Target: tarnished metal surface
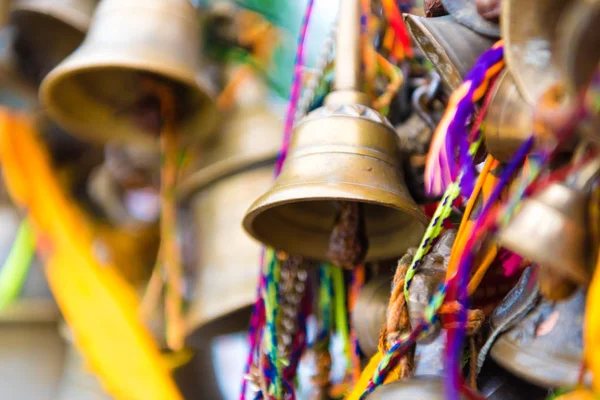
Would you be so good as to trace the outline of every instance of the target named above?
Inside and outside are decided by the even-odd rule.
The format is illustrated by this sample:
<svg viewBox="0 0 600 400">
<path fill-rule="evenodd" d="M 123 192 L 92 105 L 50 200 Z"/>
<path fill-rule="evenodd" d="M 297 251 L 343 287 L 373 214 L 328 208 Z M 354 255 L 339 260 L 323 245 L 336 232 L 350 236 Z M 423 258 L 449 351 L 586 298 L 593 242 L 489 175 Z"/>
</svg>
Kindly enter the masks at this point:
<svg viewBox="0 0 600 400">
<path fill-rule="evenodd" d="M 103 0 L 98 6 L 84 42 L 73 53 L 46 76 L 40 87 L 40 99 L 50 116 L 70 131 L 92 140 L 103 142 L 109 141 L 134 142 L 138 145 L 157 146 L 157 135 L 149 125 L 157 116 L 156 99 L 149 94 L 142 83 L 143 79 L 154 78 L 169 84 L 175 93 L 178 107 L 179 127 L 187 142 L 205 139 L 213 132 L 217 118 L 215 105 L 206 92 L 200 86 L 197 80 L 200 64 L 200 32 L 196 11 L 188 0 L 174 0 L 166 2 L 159 0 Z"/>
</svg>

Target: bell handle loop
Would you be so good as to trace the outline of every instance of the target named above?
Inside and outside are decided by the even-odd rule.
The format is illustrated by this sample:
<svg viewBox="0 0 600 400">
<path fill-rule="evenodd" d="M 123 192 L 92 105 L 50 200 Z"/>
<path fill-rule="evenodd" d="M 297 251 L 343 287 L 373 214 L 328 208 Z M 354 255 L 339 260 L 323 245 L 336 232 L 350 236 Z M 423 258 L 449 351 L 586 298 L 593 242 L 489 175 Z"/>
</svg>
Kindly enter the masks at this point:
<svg viewBox="0 0 600 400">
<path fill-rule="evenodd" d="M 361 15 L 360 0 L 340 0 L 340 7 L 336 39 L 335 74 L 334 87 L 336 91 L 360 91 L 362 86 L 361 77 L 361 37 L 360 33 L 361 25 Z"/>
</svg>

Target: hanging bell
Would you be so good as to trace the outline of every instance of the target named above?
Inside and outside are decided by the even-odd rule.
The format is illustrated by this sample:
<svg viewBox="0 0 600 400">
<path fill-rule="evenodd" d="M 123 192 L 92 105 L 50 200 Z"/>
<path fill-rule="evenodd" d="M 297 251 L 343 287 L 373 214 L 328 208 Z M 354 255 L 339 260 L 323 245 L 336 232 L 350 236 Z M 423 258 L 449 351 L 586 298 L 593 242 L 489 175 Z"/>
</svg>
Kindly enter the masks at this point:
<svg viewBox="0 0 600 400">
<path fill-rule="evenodd" d="M 466 75 L 476 62 L 479 56 L 493 45 L 493 40 L 474 31 L 457 22 L 453 16 L 447 16 L 432 18 L 424 18 L 408 14 L 404 14 L 405 23 L 413 39 L 421 49 L 426 57 L 431 63 L 450 92 L 458 88 Z"/>
<path fill-rule="evenodd" d="M 510 220 L 508 224 L 500 233 L 498 239 L 500 245 L 538 264 L 543 268 L 551 270 L 552 274 L 567 278 L 573 282 L 582 285 L 588 285 L 590 278 L 590 271 L 588 267 L 590 252 L 587 245 L 587 222 L 586 211 L 588 199 L 585 189 L 590 180 L 596 175 L 600 166 L 600 159 L 594 159 L 586 164 L 575 176 L 576 181 L 569 186 L 562 183 L 556 183 L 552 184 L 535 196 L 524 200 L 518 213 Z"/>
<path fill-rule="evenodd" d="M 533 133 L 533 107 L 526 103 L 517 88 L 510 71 L 506 70 L 498 77 L 489 108 L 486 114 L 482 128 L 487 150 L 494 158 L 502 162 L 509 162 L 513 155 L 520 147 Z"/>
<path fill-rule="evenodd" d="M 210 142 L 198 170 L 184 179 L 179 190 L 179 197 L 192 225 L 184 223 L 184 257 L 187 264 L 194 267 L 194 279 L 191 304 L 187 317 L 188 343 L 196 348 L 202 346 L 207 338 L 221 333 L 245 330 L 249 319 L 250 309 L 256 298 L 257 268 L 260 258 L 261 247 L 245 233 L 239 222 L 252 201 L 272 184 L 274 164 L 282 133 L 282 121 L 264 106 L 255 105 L 237 108 L 225 121 L 219 134 Z"/>
<path fill-rule="evenodd" d="M 456 21 L 468 28 L 480 34 L 496 39 L 500 38 L 500 28 L 498 24 L 484 18 L 479 12 L 477 2 L 474 0 L 441 0 L 444 7 L 448 12 L 452 16 L 456 19 Z"/>
<path fill-rule="evenodd" d="M 92 15 L 96 4 L 96 0 L 15 0 L 11 8 L 10 20 L 17 30 L 17 35 L 14 46 L 18 59 L 20 69 L 31 82 L 38 85 L 44 76 L 77 48 L 82 42 L 89 27 Z"/>
<path fill-rule="evenodd" d="M 558 33 L 557 29 L 562 13 L 576 0 L 556 0 L 534 1 L 504 0 L 502 4 L 502 37 L 504 41 L 504 54 L 508 69 L 510 70 L 523 97 L 530 105 L 535 106 L 539 97 L 560 80 L 560 71 L 556 62 L 556 42 Z"/>
<path fill-rule="evenodd" d="M 147 90 L 143 80 L 153 79 L 167 84 L 171 87 L 177 102 L 178 121 L 180 130 L 188 140 L 205 138 L 211 131 L 216 121 L 215 106 L 206 92 L 200 87 L 197 77 L 200 65 L 200 32 L 196 10 L 188 0 L 103 0 L 95 11 L 88 34 L 80 47 L 45 77 L 40 88 L 40 99 L 49 114 L 68 130 L 94 140 L 104 142 L 109 141 L 134 142 L 140 145 L 156 146 L 159 121 L 158 109 L 160 105 L 156 95 Z"/>
<path fill-rule="evenodd" d="M 0 104 L 15 109 L 31 110 L 37 107 L 38 103 L 37 92 L 36 88 L 29 82 L 27 82 L 19 71 L 17 60 L 17 56 L 14 51 L 13 44 L 15 40 L 16 33 L 14 27 L 6 27 L 0 30 Z"/>
<path fill-rule="evenodd" d="M 361 351 L 365 356 L 370 358 L 378 352 L 379 336 L 387 318 L 387 310 L 393 281 L 393 277 L 384 277 L 373 280 L 362 287 L 358 295 L 354 309 L 352 313 L 352 325 L 356 333 L 356 337 Z"/>
<path fill-rule="evenodd" d="M 600 4 L 596 1 L 579 1 L 574 2 L 561 17 L 558 26 L 558 32 L 557 59 L 560 69 L 568 83 L 574 97 L 589 83 L 597 69 L 600 62 L 600 37 L 596 30 L 600 21 Z"/>
<path fill-rule="evenodd" d="M 273 187 L 253 204 L 244 217 L 243 226 L 254 238 L 275 248 L 296 255 L 317 260 L 327 260 L 329 240 L 340 208 L 340 201 L 362 205 L 366 235 L 369 245 L 366 260 L 388 259 L 402 254 L 408 247 L 417 245 L 428 220 L 408 193 L 399 161 L 398 139 L 392 126 L 382 115 L 365 105 L 368 101 L 365 95 L 357 91 L 360 86 L 360 12 L 359 1 L 342 2 L 338 27 L 335 81 L 335 91 L 328 96 L 324 106 L 312 112 L 296 125 L 285 164 Z"/>
<path fill-rule="evenodd" d="M 490 351 L 491 358 L 501 366 L 521 378 L 532 383 L 545 387 L 569 387 L 574 386 L 579 382 L 580 368 L 583 358 L 583 321 L 585 305 L 585 294 L 584 290 L 578 290 L 574 295 L 563 301 L 555 302 L 542 297 L 541 301 L 529 309 L 525 308 L 521 310 L 521 317 L 512 319 L 512 325 L 504 326 L 505 332 L 498 335 Z M 503 310 L 504 304 L 501 304 L 491 317 L 491 327 L 505 325 L 501 320 L 506 319 Z"/>
</svg>

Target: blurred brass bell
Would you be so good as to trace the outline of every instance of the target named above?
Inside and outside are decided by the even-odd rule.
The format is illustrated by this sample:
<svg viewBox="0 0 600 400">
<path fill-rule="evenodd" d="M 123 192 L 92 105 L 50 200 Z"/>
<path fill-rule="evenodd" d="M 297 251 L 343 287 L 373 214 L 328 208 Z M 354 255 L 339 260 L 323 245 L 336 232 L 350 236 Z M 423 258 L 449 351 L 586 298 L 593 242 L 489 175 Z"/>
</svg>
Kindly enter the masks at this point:
<svg viewBox="0 0 600 400">
<path fill-rule="evenodd" d="M 360 86 L 360 9 L 358 0 L 343 2 L 340 10 L 337 43 L 335 91 L 327 97 L 325 106 L 313 111 L 296 125 L 285 164 L 273 187 L 253 204 L 244 217 L 243 226 L 252 236 L 262 242 L 291 254 L 326 261 L 329 241 L 338 211 L 339 201 L 364 204 L 364 218 L 369 245 L 366 260 L 385 259 L 400 255 L 409 247 L 418 243 L 428 220 L 408 193 L 398 158 L 398 139 L 392 125 L 378 112 L 364 105 L 368 102 L 365 95 L 357 91 Z"/>
<path fill-rule="evenodd" d="M 11 8 L 10 19 L 17 31 L 17 37 L 15 43 L 15 50 L 19 56 L 20 68 L 28 79 L 37 85 L 47 73 L 76 49 L 82 42 L 89 27 L 92 15 L 96 4 L 96 0 L 15 0 Z"/>
<path fill-rule="evenodd" d="M 585 292 L 581 289 L 566 300 L 556 302 L 542 297 L 540 301 L 531 308 L 525 308 L 520 318 L 515 318 L 496 339 L 490 351 L 491 358 L 501 366 L 522 379 L 544 387 L 570 387 L 578 384 L 583 354 L 583 321 L 585 305 Z M 491 327 L 498 325 L 497 320 L 502 319 L 503 305 L 500 305 L 491 317 Z"/>
<path fill-rule="evenodd" d="M 492 99 L 482 127 L 487 150 L 496 159 L 502 162 L 508 162 L 519 148 L 533 133 L 533 107 L 527 104 L 517 89 L 510 71 L 504 70 L 497 80 Z"/>
<path fill-rule="evenodd" d="M 419 17 L 409 14 L 404 14 L 405 23 L 412 37 L 422 50 L 426 58 L 430 61 L 450 92 L 458 88 L 466 75 L 474 65 L 480 55 L 494 44 L 493 40 L 474 31 L 460 24 L 451 16 L 428 18 Z"/>
<path fill-rule="evenodd" d="M 569 84 L 571 90 L 574 96 L 589 83 L 600 62 L 600 37 L 597 33 L 597 29 L 600 22 L 600 2 L 580 0 L 573 3 L 560 19 L 558 26 L 558 33 L 557 58 L 561 72 Z"/>
<path fill-rule="evenodd" d="M 538 264 L 543 268 L 551 270 L 552 274 L 561 276 L 581 285 L 588 285 L 590 278 L 590 273 L 588 268 L 590 251 L 587 244 L 587 217 L 586 213 L 588 197 L 584 187 L 597 173 L 600 166 L 600 158 L 589 162 L 576 173 L 576 182 L 570 186 L 562 183 L 553 183 L 534 197 L 523 200 L 520 210 L 500 233 L 498 239 L 500 245 Z"/>
<path fill-rule="evenodd" d="M 382 277 L 369 282 L 361 288 L 357 298 L 355 307 L 352 313 L 352 324 L 355 330 L 357 339 L 361 352 L 366 356 L 370 358 L 377 353 L 380 333 L 387 319 L 387 310 L 393 281 L 393 277 Z"/>
<path fill-rule="evenodd" d="M 535 106 L 539 97 L 560 80 L 560 73 L 556 60 L 556 42 L 558 33 L 557 29 L 562 14 L 574 0 L 554 0 L 534 1 L 504 0 L 502 4 L 502 37 L 504 41 L 504 54 L 508 69 L 510 70 L 523 97 L 530 105 Z"/>
<path fill-rule="evenodd" d="M 183 180 L 179 192 L 179 197 L 189 216 L 188 220 L 193 226 L 183 224 L 184 230 L 184 255 L 186 263 L 194 268 L 194 279 L 191 304 L 187 317 L 187 342 L 196 349 L 205 344 L 207 338 L 223 333 L 245 330 L 248 324 L 251 306 L 256 299 L 257 268 L 260 258 L 261 247 L 241 228 L 240 221 L 251 202 L 272 184 L 274 164 L 282 134 L 282 121 L 263 105 L 255 105 L 238 108 L 227 118 L 220 132 L 209 144 L 198 170 Z"/>
<path fill-rule="evenodd" d="M 35 86 L 25 80 L 19 72 L 17 60 L 17 56 L 14 51 L 13 46 L 16 34 L 14 27 L 7 27 L 0 30 L 0 104 L 15 109 L 31 110 L 36 108 L 38 104 L 37 93 Z"/>
<path fill-rule="evenodd" d="M 45 77 L 40 88 L 40 99 L 50 116 L 68 130 L 91 139 L 103 142 L 111 140 L 153 146 L 157 145 L 158 99 L 144 89 L 143 80 L 150 78 L 169 83 L 175 93 L 179 115 L 179 127 L 187 140 L 205 138 L 211 131 L 216 121 L 215 105 L 198 83 L 197 75 L 200 65 L 200 43 L 197 12 L 188 0 L 103 0 L 95 11 L 88 34 L 80 47 Z"/>
<path fill-rule="evenodd" d="M 450 15 L 456 19 L 459 23 L 472 30 L 482 35 L 497 39 L 500 38 L 500 28 L 498 24 L 484 18 L 478 11 L 475 0 L 440 0 Z"/>
</svg>

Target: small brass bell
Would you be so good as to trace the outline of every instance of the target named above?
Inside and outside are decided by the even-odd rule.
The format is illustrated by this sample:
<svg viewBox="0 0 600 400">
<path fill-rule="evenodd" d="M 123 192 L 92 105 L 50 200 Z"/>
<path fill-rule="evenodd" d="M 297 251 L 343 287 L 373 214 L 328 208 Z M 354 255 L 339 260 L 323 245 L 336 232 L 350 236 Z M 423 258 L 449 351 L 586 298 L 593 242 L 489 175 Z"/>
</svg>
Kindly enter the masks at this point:
<svg viewBox="0 0 600 400">
<path fill-rule="evenodd" d="M 401 254 L 409 247 L 417 244 L 424 231 L 427 218 L 408 193 L 399 161 L 398 139 L 392 126 L 380 113 L 366 106 L 366 96 L 357 91 L 360 86 L 360 8 L 357 0 L 342 3 L 338 28 L 335 85 L 336 90 L 327 97 L 326 105 L 312 112 L 295 127 L 287 158 L 282 170 L 273 187 L 253 204 L 244 217 L 243 226 L 254 238 L 277 249 L 316 260 L 326 260 L 330 236 L 337 216 L 340 201 L 363 205 L 366 237 L 370 245 L 365 260 L 387 259 Z"/>
<path fill-rule="evenodd" d="M 92 15 L 96 4 L 96 0 L 15 0 L 11 8 L 10 19 L 17 30 L 17 37 L 15 41 L 15 50 L 19 56 L 20 68 L 26 77 L 37 85 L 47 73 L 76 49 L 82 42 L 89 27 Z"/>
<path fill-rule="evenodd" d="M 600 37 L 597 33 L 597 29 L 600 22 L 600 4 L 596 1 L 575 1 L 568 9 L 560 19 L 558 26 L 557 60 L 561 71 L 569 84 L 571 92 L 575 95 L 589 83 L 600 62 Z"/>
<path fill-rule="evenodd" d="M 560 80 L 560 72 L 556 60 L 556 42 L 558 33 L 557 29 L 562 14 L 574 0 L 554 0 L 534 1 L 504 0 L 502 4 L 502 37 L 504 41 L 504 54 L 508 69 L 510 70 L 523 97 L 530 105 L 535 106 L 541 95 Z"/>
<path fill-rule="evenodd" d="M 94 140 L 104 142 L 111 140 L 155 146 L 157 141 L 155 122 L 158 105 L 155 97 L 144 89 L 143 80 L 151 78 L 168 83 L 172 88 L 176 98 L 180 130 L 188 140 L 205 138 L 211 131 L 216 121 L 216 115 L 214 103 L 198 83 L 197 75 L 200 65 L 200 32 L 196 10 L 188 0 L 103 0 L 95 10 L 88 34 L 80 47 L 45 77 L 40 88 L 40 99 L 50 116 L 70 131 Z"/>
<path fill-rule="evenodd" d="M 15 109 L 20 109 L 31 110 L 37 107 L 38 103 L 37 92 L 36 88 L 31 83 L 26 81 L 18 71 L 17 55 L 15 53 L 12 45 L 14 42 L 16 34 L 15 29 L 10 26 L 0 30 L 0 104 Z"/>
<path fill-rule="evenodd" d="M 472 30 L 480 34 L 493 38 L 500 38 L 500 28 L 498 24 L 486 19 L 482 16 L 480 14 L 475 0 L 442 0 L 443 5 L 450 15 L 454 17 L 459 23 Z"/>
<path fill-rule="evenodd" d="M 358 295 L 355 307 L 352 313 L 352 319 L 357 339 L 361 351 L 366 357 L 371 357 L 377 353 L 380 333 L 387 319 L 387 310 L 393 281 L 392 277 L 384 277 L 373 280 L 362 287 Z"/>
<path fill-rule="evenodd" d="M 255 104 L 235 109 L 225 120 L 220 133 L 208 144 L 207 153 L 197 171 L 184 179 L 178 193 L 182 204 L 188 212 L 192 224 L 183 235 L 191 237 L 189 241 L 184 241 L 184 255 L 187 264 L 194 267 L 194 280 L 191 305 L 187 318 L 187 342 L 196 348 L 204 344 L 207 338 L 220 333 L 245 330 L 249 319 L 250 309 L 256 298 L 257 268 L 260 257 L 260 246 L 248 236 L 239 223 L 251 202 L 272 184 L 274 164 L 282 133 L 282 121 L 265 107 Z"/>
<path fill-rule="evenodd" d="M 432 64 L 436 71 L 440 76 L 449 91 L 457 89 L 480 55 L 491 47 L 495 41 L 460 24 L 451 16 L 447 16 L 432 18 L 424 18 L 404 13 L 405 22 L 412 37 Z"/>
<path fill-rule="evenodd" d="M 491 102 L 482 126 L 485 141 L 487 149 L 494 158 L 502 162 L 508 162 L 519 148 L 533 133 L 533 107 L 527 104 L 517 89 L 510 71 L 505 70 L 498 78 Z"/>
<path fill-rule="evenodd" d="M 586 211 L 588 198 L 584 188 L 598 171 L 600 164 L 600 159 L 594 159 L 584 166 L 576 175 L 577 182 L 570 187 L 562 183 L 556 183 L 552 184 L 535 196 L 524 200 L 519 211 L 499 234 L 498 240 L 500 245 L 538 264 L 543 268 L 552 270 L 554 274 L 567 278 L 573 282 L 583 285 L 588 285 L 590 278 L 588 264 L 589 253 L 587 243 L 587 222 Z"/>
</svg>

